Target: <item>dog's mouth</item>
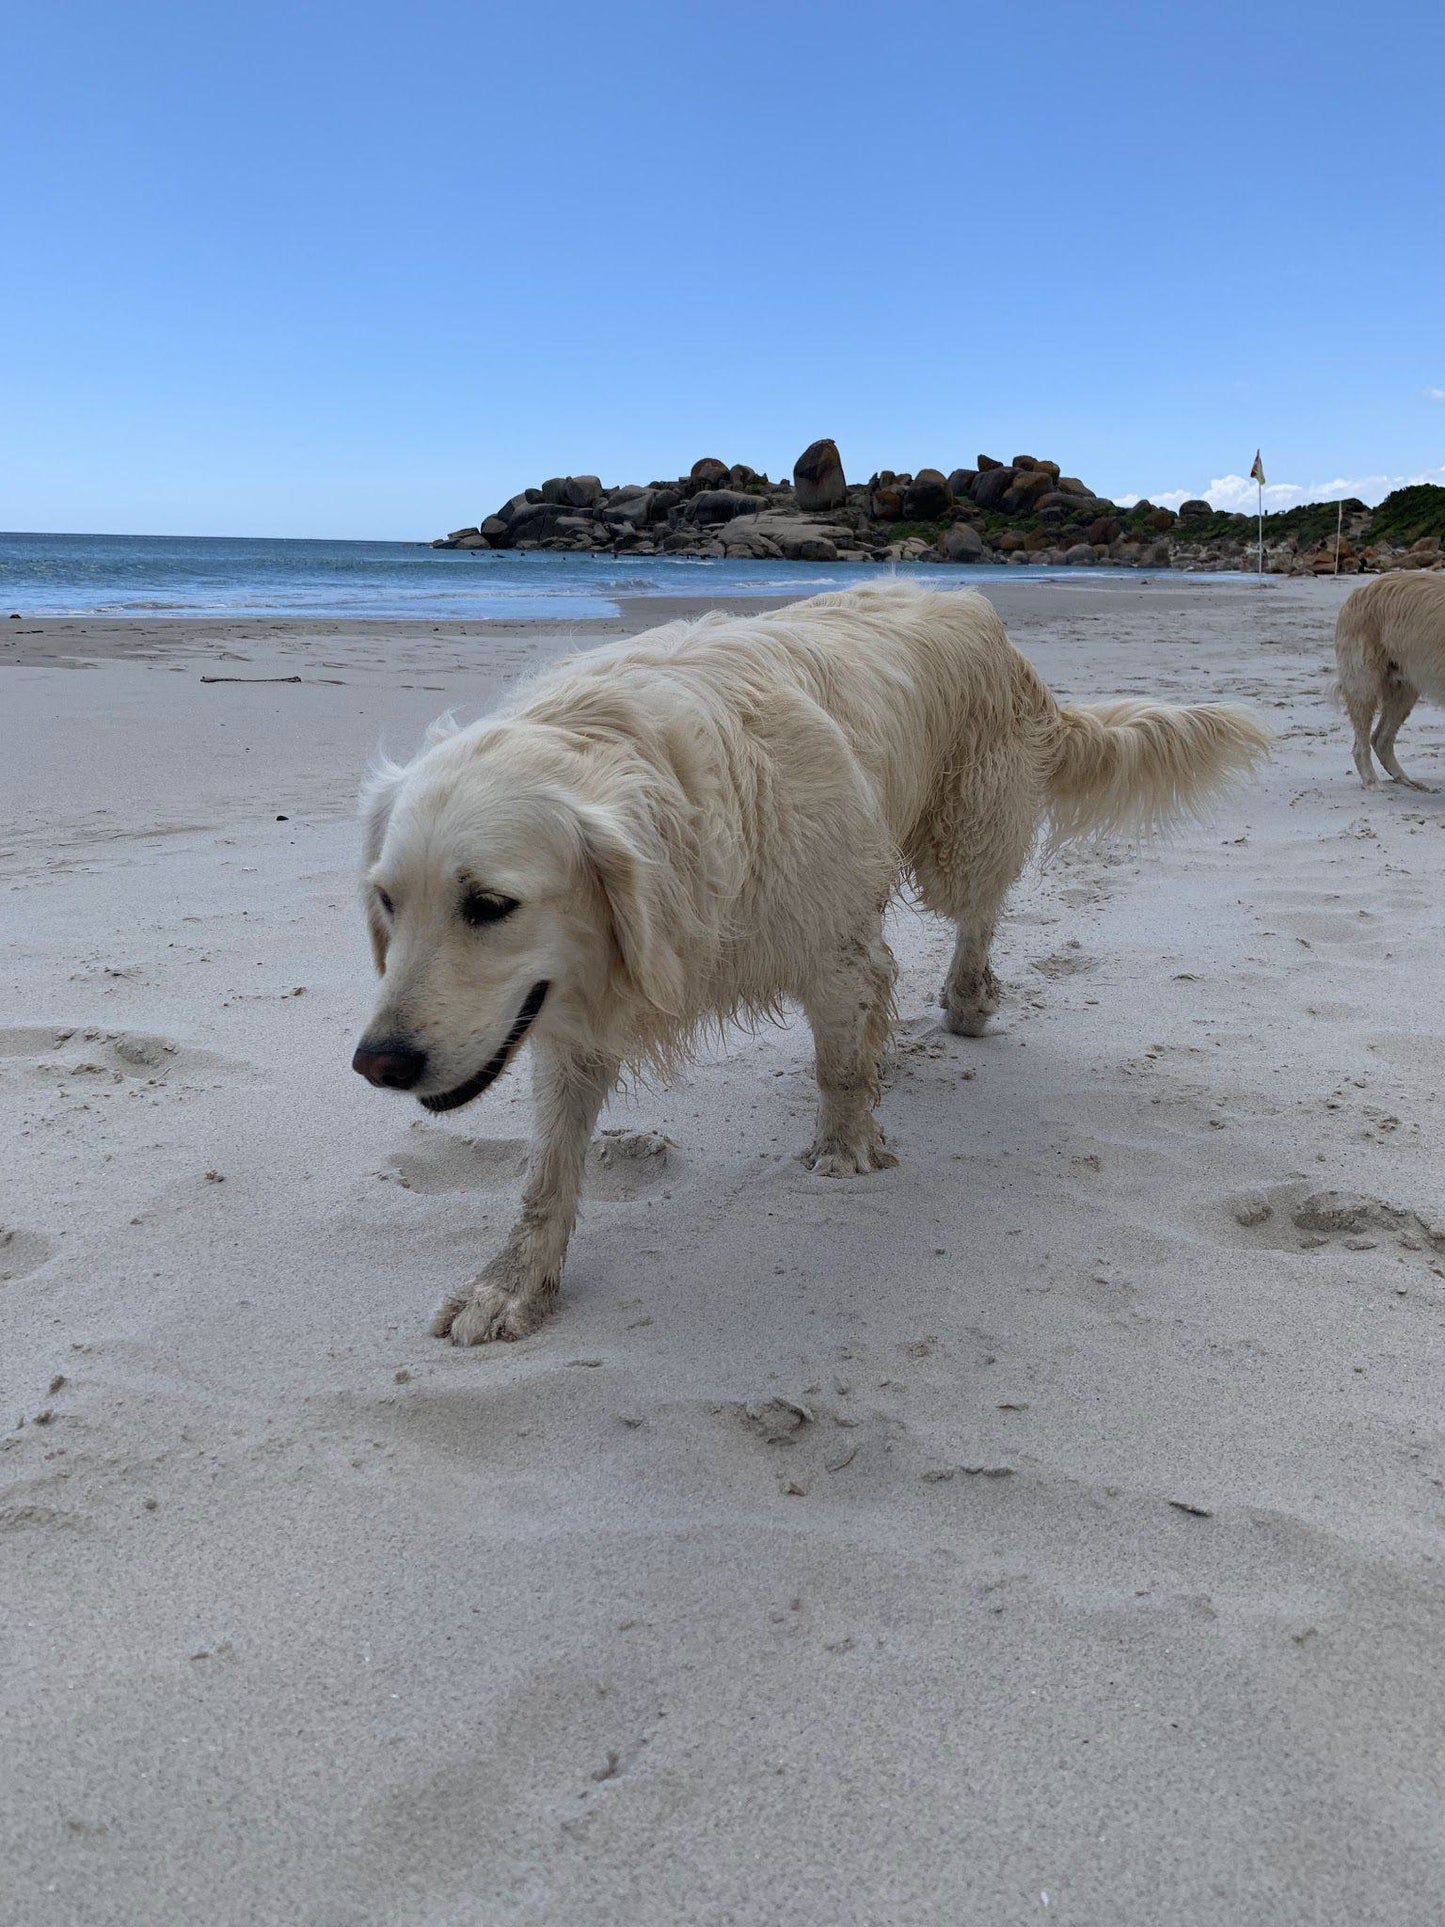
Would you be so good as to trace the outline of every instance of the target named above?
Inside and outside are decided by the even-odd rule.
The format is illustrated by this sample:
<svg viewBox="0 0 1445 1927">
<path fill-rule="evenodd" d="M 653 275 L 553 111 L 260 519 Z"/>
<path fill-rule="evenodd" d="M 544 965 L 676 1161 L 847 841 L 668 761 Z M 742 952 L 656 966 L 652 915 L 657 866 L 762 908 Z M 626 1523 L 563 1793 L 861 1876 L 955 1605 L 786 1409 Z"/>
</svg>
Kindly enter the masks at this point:
<svg viewBox="0 0 1445 1927">
<path fill-rule="evenodd" d="M 549 981 L 543 980 L 534 985 L 524 1001 L 503 1043 L 483 1067 L 465 1082 L 448 1092 L 420 1097 L 419 1102 L 431 1112 L 446 1112 L 466 1104 L 486 1090 L 505 1069 L 510 1058 L 540 1012 L 550 987 Z"/>
</svg>

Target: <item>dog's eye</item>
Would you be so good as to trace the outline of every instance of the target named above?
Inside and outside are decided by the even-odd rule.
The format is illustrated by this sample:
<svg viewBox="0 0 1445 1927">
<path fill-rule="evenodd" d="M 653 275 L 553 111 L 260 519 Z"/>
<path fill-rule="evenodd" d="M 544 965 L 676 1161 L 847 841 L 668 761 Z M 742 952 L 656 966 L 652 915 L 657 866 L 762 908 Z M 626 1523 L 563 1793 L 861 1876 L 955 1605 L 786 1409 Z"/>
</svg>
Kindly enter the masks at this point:
<svg viewBox="0 0 1445 1927">
<path fill-rule="evenodd" d="M 389 917 L 394 914 L 394 904 L 392 899 L 386 891 L 378 889 L 376 893 L 379 904 L 384 913 Z"/>
<path fill-rule="evenodd" d="M 464 892 L 460 902 L 460 914 L 464 921 L 474 927 L 495 923 L 507 917 L 519 906 L 517 900 L 497 893 L 475 890 Z"/>
</svg>

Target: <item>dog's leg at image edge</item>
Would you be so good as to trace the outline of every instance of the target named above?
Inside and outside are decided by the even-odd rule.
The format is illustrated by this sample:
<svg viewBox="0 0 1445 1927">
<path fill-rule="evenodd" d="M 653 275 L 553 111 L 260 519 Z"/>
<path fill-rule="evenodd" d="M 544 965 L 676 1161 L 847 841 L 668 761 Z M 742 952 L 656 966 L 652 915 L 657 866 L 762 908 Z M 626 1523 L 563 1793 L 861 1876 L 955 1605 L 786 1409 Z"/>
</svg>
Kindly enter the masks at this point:
<svg viewBox="0 0 1445 1927">
<path fill-rule="evenodd" d="M 1428 792 L 1429 786 L 1406 775 L 1395 756 L 1394 745 L 1398 730 L 1411 713 L 1419 698 L 1419 690 L 1396 673 L 1389 677 L 1384 688 L 1380 717 L 1373 730 L 1371 744 L 1381 764 L 1392 778 L 1403 786 Z"/>
<path fill-rule="evenodd" d="M 503 1248 L 466 1290 L 447 1300 L 433 1319 L 432 1332 L 461 1345 L 524 1337 L 536 1330 L 558 1294 L 563 1260 L 575 1221 L 587 1147 L 601 1107 L 619 1072 L 616 1061 L 588 1059 L 553 1051 L 539 1042 L 534 1076 L 535 1138 L 519 1214 Z"/>
</svg>

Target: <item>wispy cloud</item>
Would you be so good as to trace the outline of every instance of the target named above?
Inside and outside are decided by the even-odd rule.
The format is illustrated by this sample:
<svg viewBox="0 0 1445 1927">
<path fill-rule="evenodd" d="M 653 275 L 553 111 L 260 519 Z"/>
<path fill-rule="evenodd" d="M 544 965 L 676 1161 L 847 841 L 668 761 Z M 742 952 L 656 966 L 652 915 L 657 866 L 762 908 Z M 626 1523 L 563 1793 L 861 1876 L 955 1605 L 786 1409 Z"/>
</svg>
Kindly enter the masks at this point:
<svg viewBox="0 0 1445 1927">
<path fill-rule="evenodd" d="M 1283 510 L 1306 502 L 1331 501 L 1355 497 L 1373 505 L 1396 488 L 1424 483 L 1445 484 L 1445 465 L 1415 474 L 1344 477 L 1309 484 L 1271 483 L 1263 490 L 1266 510 Z M 1251 511 L 1258 505 L 1257 485 L 1247 476 L 1232 474 L 1212 479 L 1205 488 L 1152 491 L 1147 498 L 1158 506 L 1177 508 L 1184 500 L 1202 498 L 1221 511 Z M 1143 498 L 1136 494 L 1117 498 L 1124 507 Z M 1445 400 L 1445 391 L 1429 391 L 1425 392 Z"/>
<path fill-rule="evenodd" d="M 1427 385 L 1421 392 L 1424 399 L 1431 402 L 1445 402 L 1445 388 Z"/>
</svg>

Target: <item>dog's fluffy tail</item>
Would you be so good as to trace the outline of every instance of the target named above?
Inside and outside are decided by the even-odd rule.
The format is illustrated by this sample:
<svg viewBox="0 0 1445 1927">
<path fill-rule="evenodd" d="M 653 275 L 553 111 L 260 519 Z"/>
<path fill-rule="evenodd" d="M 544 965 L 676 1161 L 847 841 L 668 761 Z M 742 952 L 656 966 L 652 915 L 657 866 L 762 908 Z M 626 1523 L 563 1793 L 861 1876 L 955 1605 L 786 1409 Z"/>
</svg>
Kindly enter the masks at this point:
<svg viewBox="0 0 1445 1927">
<path fill-rule="evenodd" d="M 1136 699 L 1096 705 L 1060 704 L 1046 786 L 1051 844 L 1121 832 L 1148 833 L 1201 813 L 1212 796 L 1232 780 L 1250 774 L 1269 751 L 1270 737 L 1246 710 L 1216 703 L 1181 708 Z"/>
</svg>

